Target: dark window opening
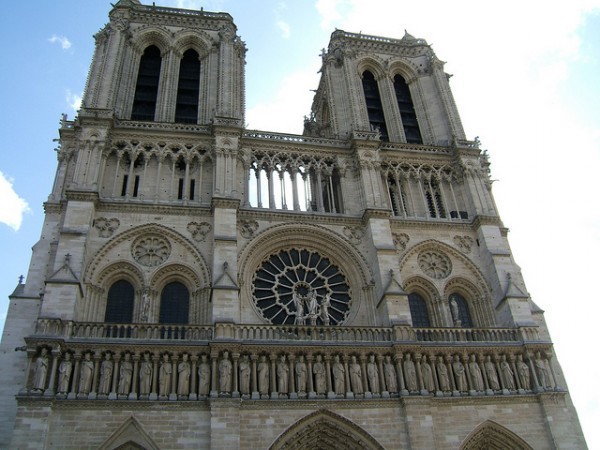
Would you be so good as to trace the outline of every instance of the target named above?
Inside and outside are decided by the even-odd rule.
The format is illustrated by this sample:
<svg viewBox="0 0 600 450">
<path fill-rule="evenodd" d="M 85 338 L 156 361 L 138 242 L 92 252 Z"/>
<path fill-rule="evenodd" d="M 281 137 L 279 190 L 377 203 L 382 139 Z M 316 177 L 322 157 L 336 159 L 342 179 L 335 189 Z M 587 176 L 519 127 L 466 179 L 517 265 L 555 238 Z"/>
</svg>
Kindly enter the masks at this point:
<svg viewBox="0 0 600 450">
<path fill-rule="evenodd" d="M 195 179 L 191 179 L 190 182 L 189 194 L 189 198 L 190 200 L 194 200 L 195 194 Z"/>
<path fill-rule="evenodd" d="M 200 71 L 200 62 L 198 53 L 194 50 L 190 49 L 185 52 L 181 61 L 180 66 L 175 117 L 175 122 L 186 123 L 197 123 L 199 93 Z"/>
<path fill-rule="evenodd" d="M 119 280 L 112 285 L 108 292 L 106 308 L 104 321 L 108 323 L 131 323 L 133 318 L 134 296 L 134 288 L 127 280 Z"/>
<path fill-rule="evenodd" d="M 396 75 L 394 78 L 394 87 L 405 135 L 408 143 L 422 144 L 422 138 L 419 127 L 416 114 L 408 85 L 402 76 Z"/>
<path fill-rule="evenodd" d="M 181 177 L 179 180 L 178 187 L 178 197 L 176 197 L 180 200 L 183 199 L 183 195 L 184 181 Z"/>
<path fill-rule="evenodd" d="M 387 128 L 385 120 L 383 108 L 377 82 L 371 72 L 365 71 L 362 78 L 363 87 L 370 126 L 374 129 L 378 129 L 379 130 L 382 141 L 388 141 L 389 140 Z"/>
<path fill-rule="evenodd" d="M 455 293 L 450 295 L 449 300 L 453 317 L 456 322 L 457 318 L 460 322 L 460 326 L 464 328 L 473 328 L 473 323 L 468 304 L 465 298 L 459 294 Z M 457 305 L 453 308 L 453 302 Z"/>
<path fill-rule="evenodd" d="M 189 291 L 181 282 L 172 282 L 165 286 L 161 294 L 161 300 L 159 318 L 159 323 L 174 324 L 188 324 L 189 304 Z"/>
<path fill-rule="evenodd" d="M 124 175 L 123 180 L 121 192 L 121 196 L 126 196 L 127 192 L 128 179 L 128 175 Z"/>
<path fill-rule="evenodd" d="M 140 180 L 140 176 L 138 175 L 136 175 L 134 181 L 133 197 L 137 197 L 138 195 Z"/>
<path fill-rule="evenodd" d="M 424 299 L 420 295 L 415 293 L 412 293 L 408 295 L 409 300 L 409 304 L 413 325 L 415 327 L 422 328 L 431 326 L 428 312 L 426 303 Z"/>
<path fill-rule="evenodd" d="M 155 46 L 148 46 L 145 50 L 140 60 L 138 75 L 134 97 L 131 119 L 136 120 L 150 121 L 154 120 L 157 100 L 161 65 L 161 61 L 160 50 Z"/>
</svg>

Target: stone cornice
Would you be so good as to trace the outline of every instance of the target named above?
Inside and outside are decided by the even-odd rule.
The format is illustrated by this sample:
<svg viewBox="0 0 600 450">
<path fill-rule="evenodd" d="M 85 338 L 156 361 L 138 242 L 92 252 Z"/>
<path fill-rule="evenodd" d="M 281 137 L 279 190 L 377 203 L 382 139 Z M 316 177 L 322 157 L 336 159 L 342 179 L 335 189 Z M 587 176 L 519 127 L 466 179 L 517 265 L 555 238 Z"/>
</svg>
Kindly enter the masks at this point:
<svg viewBox="0 0 600 450">
<path fill-rule="evenodd" d="M 351 216 L 347 214 L 322 213 L 311 211 L 294 211 L 278 210 L 262 209 L 250 207 L 242 207 L 239 211 L 238 219 L 252 219 L 271 222 L 278 221 L 289 223 L 306 223 L 306 221 L 314 223 L 345 226 L 352 225 L 357 226 L 362 225 L 363 221 L 361 217 L 357 216 Z"/>
<path fill-rule="evenodd" d="M 97 192 L 76 190 L 74 189 L 68 189 L 65 194 L 67 201 L 83 201 L 95 203 L 99 203 L 99 196 Z"/>
<path fill-rule="evenodd" d="M 169 216 L 189 216 L 190 218 L 205 217 L 211 217 L 210 205 L 206 204 L 196 205 L 190 205 L 156 204 L 151 202 L 143 203 L 138 200 L 127 202 L 117 202 L 109 200 L 102 200 L 98 203 L 97 210 L 98 213 L 127 213 L 150 214 Z"/>
</svg>

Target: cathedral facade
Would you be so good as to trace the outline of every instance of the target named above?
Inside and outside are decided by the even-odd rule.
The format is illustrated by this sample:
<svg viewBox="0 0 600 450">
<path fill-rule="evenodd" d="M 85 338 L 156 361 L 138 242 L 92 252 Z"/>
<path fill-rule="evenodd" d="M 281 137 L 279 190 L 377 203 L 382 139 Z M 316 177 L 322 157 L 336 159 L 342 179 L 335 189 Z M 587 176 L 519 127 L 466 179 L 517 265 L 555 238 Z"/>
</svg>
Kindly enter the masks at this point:
<svg viewBox="0 0 600 450">
<path fill-rule="evenodd" d="M 443 65 L 426 41 L 406 34 L 400 40 L 335 30 L 322 57 L 321 78 L 302 136 L 245 129 L 245 47 L 229 14 L 142 5 L 138 0 L 119 0 L 109 13 L 109 23 L 95 35 L 96 45 L 81 108 L 75 120 L 62 119 L 55 182 L 47 202 L 41 238 L 35 245 L 27 278 L 12 294 L 2 342 L 0 446 L 10 448 L 193 449 L 477 449 L 587 448 L 541 309 L 530 299 L 493 200 L 488 155 L 465 135 Z"/>
</svg>

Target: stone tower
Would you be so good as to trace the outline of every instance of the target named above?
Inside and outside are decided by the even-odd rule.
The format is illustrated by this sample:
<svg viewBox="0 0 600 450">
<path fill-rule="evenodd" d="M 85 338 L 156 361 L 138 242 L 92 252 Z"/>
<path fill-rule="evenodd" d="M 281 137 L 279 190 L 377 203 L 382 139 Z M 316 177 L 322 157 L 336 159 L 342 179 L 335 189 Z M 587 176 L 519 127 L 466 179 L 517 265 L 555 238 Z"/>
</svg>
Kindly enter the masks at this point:
<svg viewBox="0 0 600 450">
<path fill-rule="evenodd" d="M 541 311 L 530 299 L 492 197 L 488 158 L 476 141 L 467 141 L 443 65 L 426 41 L 406 34 L 401 40 L 335 31 L 322 58 L 321 78 L 303 136 L 244 129 L 245 47 L 229 14 L 148 6 L 136 0 L 119 0 L 109 13 L 110 21 L 98 34 L 81 110 L 74 121 L 62 120 L 55 182 L 47 202 L 41 238 L 35 246 L 26 282 L 13 292 L 2 342 L 0 434 L 0 446 L 15 448 L 273 448 L 465 449 L 480 448 L 585 448 L 585 442 Z"/>
</svg>

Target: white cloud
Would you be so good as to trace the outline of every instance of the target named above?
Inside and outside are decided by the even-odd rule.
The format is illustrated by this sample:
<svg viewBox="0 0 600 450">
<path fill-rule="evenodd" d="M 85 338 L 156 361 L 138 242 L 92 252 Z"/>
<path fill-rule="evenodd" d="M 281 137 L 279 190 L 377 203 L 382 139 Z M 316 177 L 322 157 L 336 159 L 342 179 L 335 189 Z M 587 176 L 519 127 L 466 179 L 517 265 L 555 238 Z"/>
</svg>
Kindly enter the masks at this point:
<svg viewBox="0 0 600 450">
<path fill-rule="evenodd" d="M 80 109 L 81 106 L 82 96 L 74 93 L 67 89 L 66 94 L 66 101 L 71 108 L 76 112 Z"/>
<path fill-rule="evenodd" d="M 283 39 L 289 39 L 291 35 L 291 30 L 290 25 L 286 22 L 282 20 L 278 20 L 276 23 L 277 27 L 281 30 L 282 34 L 281 35 Z"/>
<path fill-rule="evenodd" d="M 61 36 L 53 35 L 52 37 L 48 39 L 49 42 L 54 43 L 58 43 L 62 46 L 60 47 L 65 50 L 70 48 L 72 44 L 71 43 L 66 36 Z"/>
<path fill-rule="evenodd" d="M 12 228 L 16 231 L 18 231 L 22 223 L 23 213 L 31 211 L 26 201 L 20 197 L 14 190 L 12 180 L 7 178 L 0 170 L 0 197 L 2 200 L 2 208 L 0 208 L 0 222 Z"/>
</svg>

